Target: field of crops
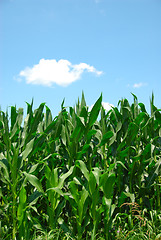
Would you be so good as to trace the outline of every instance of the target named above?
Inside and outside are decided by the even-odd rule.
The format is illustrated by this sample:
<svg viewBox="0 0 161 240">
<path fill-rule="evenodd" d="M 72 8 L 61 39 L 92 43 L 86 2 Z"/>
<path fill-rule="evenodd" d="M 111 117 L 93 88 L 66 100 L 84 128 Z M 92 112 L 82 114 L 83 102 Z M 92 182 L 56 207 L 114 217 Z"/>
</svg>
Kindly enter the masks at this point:
<svg viewBox="0 0 161 240">
<path fill-rule="evenodd" d="M 9 113 L 0 111 L 0 239 L 12 240 L 61 239 L 81 240 L 86 239 L 90 240 L 141 239 L 161 239 L 161 111 L 154 106 L 154 95 L 150 101 L 150 113 L 147 112 L 143 103 L 139 103 L 137 97 L 133 95 L 134 101 L 130 105 L 127 99 L 120 100 L 117 106 L 106 112 L 102 105 L 102 94 L 90 110 L 86 104 L 83 92 L 75 107 L 66 108 L 62 102 L 60 113 L 53 119 L 51 111 L 43 102 L 38 109 L 33 110 L 33 103 L 27 103 L 27 113 L 25 119 L 22 107 L 18 109 L 13 106 L 9 108 Z"/>
</svg>

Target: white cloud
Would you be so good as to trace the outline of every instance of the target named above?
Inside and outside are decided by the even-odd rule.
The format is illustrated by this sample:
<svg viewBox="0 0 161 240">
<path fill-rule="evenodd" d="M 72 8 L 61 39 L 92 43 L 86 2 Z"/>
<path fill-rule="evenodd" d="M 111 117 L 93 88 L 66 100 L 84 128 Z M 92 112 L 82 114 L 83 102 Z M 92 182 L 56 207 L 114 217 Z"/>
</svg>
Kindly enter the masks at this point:
<svg viewBox="0 0 161 240">
<path fill-rule="evenodd" d="M 147 85 L 147 83 L 143 83 L 142 82 L 138 83 L 135 83 L 133 86 L 133 88 L 139 88 Z"/>
<path fill-rule="evenodd" d="M 102 102 L 102 105 L 105 110 L 108 111 L 113 107 L 114 107 L 114 105 L 107 102 Z"/>
<path fill-rule="evenodd" d="M 54 59 L 48 60 L 50 59 L 41 59 L 38 64 L 37 64 L 32 67 L 28 67 L 23 70 L 19 73 L 19 77 L 23 77 L 25 78 L 27 83 L 30 84 L 34 84 L 48 86 L 52 86 L 54 83 L 61 86 L 67 86 L 73 82 L 74 82 L 81 78 L 82 73 L 85 71 L 89 72 L 94 73 L 98 76 L 102 74 L 102 71 L 97 71 L 94 67 L 89 65 L 85 63 L 82 63 L 74 65 L 70 62 L 68 60 L 62 59 L 58 61 Z"/>
</svg>

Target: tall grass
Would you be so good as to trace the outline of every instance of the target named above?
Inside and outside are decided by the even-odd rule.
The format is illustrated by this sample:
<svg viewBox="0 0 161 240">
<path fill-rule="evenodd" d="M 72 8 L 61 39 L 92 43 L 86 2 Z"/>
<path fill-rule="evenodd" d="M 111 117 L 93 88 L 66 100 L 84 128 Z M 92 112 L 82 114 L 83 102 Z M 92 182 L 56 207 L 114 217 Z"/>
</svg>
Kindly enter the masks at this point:
<svg viewBox="0 0 161 240">
<path fill-rule="evenodd" d="M 106 112 L 102 105 L 102 94 L 96 102 L 90 112 L 86 103 L 83 92 L 82 98 L 74 107 L 66 108 L 62 102 L 60 114 L 53 119 L 50 109 L 43 103 L 37 109 L 33 111 L 33 103 L 27 103 L 27 116 L 23 122 L 23 109 L 12 106 L 10 114 L 0 111 L 0 239 L 12 240 L 45 239 L 123 239 L 161 239 L 161 233 L 161 134 L 161 113 L 154 104 L 154 95 L 150 101 L 151 113 L 147 112 L 143 103 L 138 103 L 137 97 L 133 94 L 134 100 L 131 106 L 127 99 L 120 100 L 117 107 L 113 107 L 110 111 Z"/>
</svg>

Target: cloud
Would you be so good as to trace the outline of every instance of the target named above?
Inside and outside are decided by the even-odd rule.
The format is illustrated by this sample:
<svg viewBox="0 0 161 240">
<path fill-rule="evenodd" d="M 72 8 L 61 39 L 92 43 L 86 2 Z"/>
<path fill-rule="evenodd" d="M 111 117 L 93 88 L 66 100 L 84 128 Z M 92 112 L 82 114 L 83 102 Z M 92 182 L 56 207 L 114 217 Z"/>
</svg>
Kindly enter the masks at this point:
<svg viewBox="0 0 161 240">
<path fill-rule="evenodd" d="M 81 76 L 85 71 L 93 73 L 99 76 L 102 74 L 102 71 L 97 71 L 94 67 L 89 65 L 85 63 L 82 63 L 74 65 L 70 62 L 68 60 L 62 59 L 58 61 L 54 59 L 41 59 L 38 64 L 37 64 L 32 67 L 28 67 L 21 71 L 18 76 L 20 78 L 24 77 L 27 83 L 30 84 L 40 85 L 47 86 L 51 86 L 54 84 L 65 87 L 81 78 Z"/>
<path fill-rule="evenodd" d="M 107 102 L 102 102 L 102 105 L 105 110 L 108 111 L 113 107 L 114 107 L 114 105 Z"/>
<path fill-rule="evenodd" d="M 133 86 L 133 88 L 139 88 L 147 85 L 147 83 L 143 83 L 142 82 L 138 83 L 135 83 Z"/>
</svg>

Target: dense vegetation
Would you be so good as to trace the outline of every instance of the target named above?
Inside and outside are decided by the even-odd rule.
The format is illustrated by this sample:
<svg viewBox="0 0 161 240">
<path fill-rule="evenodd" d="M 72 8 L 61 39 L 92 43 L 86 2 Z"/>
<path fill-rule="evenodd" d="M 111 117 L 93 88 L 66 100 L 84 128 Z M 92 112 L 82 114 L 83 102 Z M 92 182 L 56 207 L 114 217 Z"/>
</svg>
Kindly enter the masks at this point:
<svg viewBox="0 0 161 240">
<path fill-rule="evenodd" d="M 0 111 L 0 239 L 10 240 L 52 239 L 92 239 L 161 239 L 161 112 L 154 105 L 154 97 L 150 100 L 151 114 L 147 112 L 143 103 L 138 103 L 137 97 L 133 94 L 134 100 L 131 106 L 127 99 L 120 100 L 117 106 L 106 112 L 102 105 L 102 95 L 96 102 L 90 111 L 86 104 L 83 93 L 81 99 L 74 107 L 64 108 L 64 101 L 61 106 L 61 112 L 53 119 L 50 109 L 43 103 L 33 112 L 33 103 L 27 103 L 27 116 L 23 121 L 23 109 L 12 106 L 9 113 Z"/>
</svg>

